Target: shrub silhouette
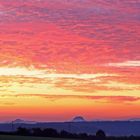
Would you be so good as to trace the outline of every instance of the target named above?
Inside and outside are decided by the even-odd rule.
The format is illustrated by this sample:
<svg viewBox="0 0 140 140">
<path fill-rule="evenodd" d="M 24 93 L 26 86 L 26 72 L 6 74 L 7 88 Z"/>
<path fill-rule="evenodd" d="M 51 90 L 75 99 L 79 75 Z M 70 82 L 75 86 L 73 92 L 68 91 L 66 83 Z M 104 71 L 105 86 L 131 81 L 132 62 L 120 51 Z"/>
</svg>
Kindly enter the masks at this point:
<svg viewBox="0 0 140 140">
<path fill-rule="evenodd" d="M 105 132 L 102 130 L 98 130 L 96 133 L 96 134 L 97 139 L 101 140 L 99 139 L 105 139 L 106 137 Z"/>
<path fill-rule="evenodd" d="M 17 130 L 17 134 L 19 135 L 23 135 L 27 136 L 30 135 L 30 130 L 29 130 L 25 128 L 19 127 Z"/>
<path fill-rule="evenodd" d="M 87 138 L 88 137 L 87 133 L 81 133 L 77 136 L 80 138 Z"/>
<path fill-rule="evenodd" d="M 64 130 L 60 131 L 62 132 L 57 132 L 57 130 L 52 128 L 40 129 L 42 128 L 35 128 L 29 129 L 20 127 L 16 130 L 18 131 L 12 132 L 0 132 L 0 135 L 13 135 L 28 136 L 32 136 L 49 137 L 66 138 L 70 138 L 87 140 L 140 140 L 140 136 L 134 136 L 132 135 L 128 137 L 129 136 L 107 136 L 106 138 L 106 135 L 104 131 L 102 130 L 98 130 L 96 133 L 96 135 L 91 135 L 84 133 L 78 133 L 80 134 L 75 133 L 71 133 Z"/>
<path fill-rule="evenodd" d="M 41 129 L 39 128 L 33 128 L 32 131 L 32 135 L 37 136 L 41 136 L 43 133 Z"/>
<path fill-rule="evenodd" d="M 70 133 L 64 130 L 63 130 L 60 132 L 60 136 L 65 138 L 70 136 Z"/>
<path fill-rule="evenodd" d="M 56 130 L 52 128 L 47 128 L 43 130 L 43 135 L 49 137 L 57 137 L 58 135 L 58 134 L 57 130 Z"/>
</svg>

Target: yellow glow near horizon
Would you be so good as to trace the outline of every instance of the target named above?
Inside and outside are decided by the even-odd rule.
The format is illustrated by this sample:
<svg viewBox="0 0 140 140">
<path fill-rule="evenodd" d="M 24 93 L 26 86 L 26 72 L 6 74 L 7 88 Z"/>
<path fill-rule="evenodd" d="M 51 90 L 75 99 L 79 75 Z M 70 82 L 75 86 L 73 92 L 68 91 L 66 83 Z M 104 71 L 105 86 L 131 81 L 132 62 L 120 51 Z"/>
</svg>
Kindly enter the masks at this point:
<svg viewBox="0 0 140 140">
<path fill-rule="evenodd" d="M 89 79 L 101 77 L 112 76 L 118 76 L 115 74 L 102 73 L 88 74 L 70 74 L 54 73 L 49 73 L 46 71 L 34 69 L 30 69 L 17 67 L 1 67 L 0 70 L 0 76 L 19 76 L 17 75 L 22 76 L 28 76 L 40 78 L 69 78 L 84 79 Z"/>
</svg>

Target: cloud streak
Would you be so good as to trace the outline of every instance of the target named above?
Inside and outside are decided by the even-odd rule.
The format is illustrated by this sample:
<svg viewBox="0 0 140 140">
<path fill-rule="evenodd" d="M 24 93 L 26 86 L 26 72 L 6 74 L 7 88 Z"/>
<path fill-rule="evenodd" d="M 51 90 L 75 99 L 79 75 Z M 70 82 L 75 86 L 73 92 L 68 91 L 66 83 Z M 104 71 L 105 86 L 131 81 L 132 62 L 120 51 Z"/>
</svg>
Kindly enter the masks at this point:
<svg viewBox="0 0 140 140">
<path fill-rule="evenodd" d="M 17 94 L 15 95 L 0 95 L 2 97 L 9 97 L 7 96 L 14 97 L 18 97 L 16 98 L 25 97 L 25 98 L 28 97 L 26 98 L 31 97 L 39 97 L 49 99 L 60 100 L 72 98 L 76 99 L 77 98 L 85 100 L 87 99 L 90 100 L 97 101 L 101 102 L 99 101 L 114 102 L 118 103 L 122 102 L 120 103 L 138 102 L 140 101 L 140 97 L 130 96 L 96 96 L 80 95 L 57 95 L 53 94 L 55 95 L 38 94 Z"/>
<path fill-rule="evenodd" d="M 140 67 L 140 61 L 125 61 L 127 62 L 114 63 L 109 63 L 108 66 L 121 67 Z"/>
</svg>

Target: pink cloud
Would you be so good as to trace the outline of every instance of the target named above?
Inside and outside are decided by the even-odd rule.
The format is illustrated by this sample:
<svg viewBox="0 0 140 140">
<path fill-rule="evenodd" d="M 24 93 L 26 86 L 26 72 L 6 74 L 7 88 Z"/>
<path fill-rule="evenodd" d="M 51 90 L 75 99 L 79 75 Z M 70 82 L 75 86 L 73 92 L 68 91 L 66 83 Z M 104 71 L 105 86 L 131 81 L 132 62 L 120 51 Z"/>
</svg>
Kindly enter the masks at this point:
<svg viewBox="0 0 140 140">
<path fill-rule="evenodd" d="M 100 77 L 101 83 L 112 81 L 125 83 L 138 84 L 140 83 L 139 76 L 140 67 L 130 68 L 114 67 L 107 64 L 121 64 L 124 62 L 140 61 L 140 57 L 139 38 L 140 34 L 139 25 L 139 1 L 134 1 L 130 2 L 126 0 L 124 1 L 100 1 L 96 0 L 94 1 L 90 0 L 84 1 L 75 0 L 69 1 L 53 0 L 43 1 L 39 1 L 27 0 L 26 2 L 22 0 L 7 1 L 3 0 L 0 3 L 2 8 L 0 10 L 0 22 L 1 20 L 0 29 L 0 67 L 24 67 L 28 68 L 32 67 L 35 69 L 51 70 L 56 73 L 75 74 L 80 73 L 78 74 L 86 73 L 90 74 L 97 73 L 106 73 L 119 75 L 115 77 Z M 120 88 L 108 88 L 104 86 L 98 85 L 98 83 L 86 81 L 82 82 L 76 79 L 72 79 L 72 81 L 76 81 L 80 87 L 77 87 L 70 82 L 70 79 L 66 79 L 64 83 L 62 78 L 61 80 L 56 82 L 54 86 L 68 89 L 72 89 L 78 91 L 88 91 L 88 92 L 96 90 L 120 90 Z M 27 82 L 30 81 L 41 82 L 41 79 L 32 79 L 30 76 L 31 80 L 27 77 Z M 26 81 L 26 78 L 20 78 L 20 82 Z"/>
</svg>

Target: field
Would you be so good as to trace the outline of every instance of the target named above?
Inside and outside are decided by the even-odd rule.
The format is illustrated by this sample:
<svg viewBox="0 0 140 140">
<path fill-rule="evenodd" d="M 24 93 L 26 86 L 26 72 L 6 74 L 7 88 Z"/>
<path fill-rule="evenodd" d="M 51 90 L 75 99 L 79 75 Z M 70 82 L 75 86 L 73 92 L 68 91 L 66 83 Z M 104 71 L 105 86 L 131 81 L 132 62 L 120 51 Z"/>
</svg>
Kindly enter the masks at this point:
<svg viewBox="0 0 140 140">
<path fill-rule="evenodd" d="M 70 140 L 72 139 L 68 139 L 56 138 L 45 138 L 37 137 L 33 137 L 19 136 L 12 136 L 0 135 L 0 140 Z M 72 140 L 74 140 L 73 138 Z"/>
</svg>

